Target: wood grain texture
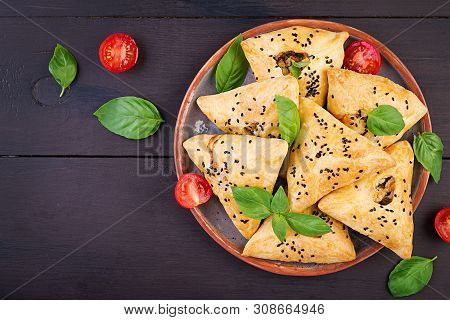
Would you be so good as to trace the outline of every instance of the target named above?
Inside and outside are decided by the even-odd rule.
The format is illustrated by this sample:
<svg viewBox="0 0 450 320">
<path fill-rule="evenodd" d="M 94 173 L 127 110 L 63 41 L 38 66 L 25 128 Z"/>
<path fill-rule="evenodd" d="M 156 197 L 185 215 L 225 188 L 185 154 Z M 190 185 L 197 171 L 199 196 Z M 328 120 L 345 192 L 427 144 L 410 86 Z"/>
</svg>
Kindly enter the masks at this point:
<svg viewBox="0 0 450 320">
<path fill-rule="evenodd" d="M 0 18 L 2 29 L 1 39 L 8 44 L 0 53 L 0 70 L 2 77 L 0 84 L 0 126 L 3 130 L 0 136 L 0 155 L 58 155 L 173 156 L 173 130 L 176 118 L 184 93 L 198 70 L 209 57 L 226 42 L 238 33 L 274 19 L 135 19 L 91 18 L 33 18 L 37 26 L 21 18 Z M 382 41 L 388 41 L 388 45 L 405 63 L 421 86 L 429 107 L 434 130 L 444 139 L 446 157 L 450 156 L 450 132 L 448 125 L 450 118 L 450 110 L 447 106 L 450 96 L 447 73 L 442 71 L 450 69 L 450 19 L 427 19 L 408 29 L 418 19 L 371 19 L 347 18 L 332 20 L 353 26 L 367 32 Z M 137 95 L 150 99 L 159 107 L 166 122 L 154 137 L 139 142 L 131 141 L 112 134 L 105 130 L 92 115 L 99 106 L 110 99 L 122 95 Z M 140 48 L 140 56 L 137 66 L 131 71 L 121 74 L 111 75 L 98 65 L 98 45 L 108 34 L 119 31 L 128 32 L 134 36 Z M 61 42 L 72 49 L 79 64 L 79 73 L 73 85 L 63 98 L 58 98 L 59 88 L 49 75 L 47 66 L 56 42 Z"/>
<path fill-rule="evenodd" d="M 269 0 L 265 1 L 245 0 L 238 1 L 228 0 L 217 1 L 205 0 L 184 0 L 144 1 L 127 0 L 117 1 L 98 0 L 94 1 L 82 0 L 7 0 L 5 1 L 26 16 L 92 16 L 139 17 L 233 17 L 237 16 L 256 17 L 309 17 L 313 16 L 336 17 L 352 17 L 356 16 L 375 17 L 383 16 L 388 17 L 396 16 L 407 17 L 422 17 L 426 15 L 435 16 L 450 16 L 450 6 L 445 6 L 435 12 L 434 11 L 446 2 L 442 0 L 413 1 L 407 0 L 388 1 L 384 0 L 374 0 L 369 2 L 357 0 L 334 1 L 330 0 L 316 1 Z M 0 5 L 0 16 L 16 16 L 18 13 L 4 5 Z"/>
<path fill-rule="evenodd" d="M 180 208 L 173 199 L 172 186 L 176 182 L 172 159 L 154 159 L 146 163 L 146 159 L 73 159 L 45 158 L 1 158 L 0 163 L 2 205 L 0 211 L 2 221 L 0 228 L 0 295 L 4 296 L 59 259 L 107 228 L 130 212 L 131 214 L 75 253 L 10 296 L 11 299 L 290 299 L 390 299 L 386 284 L 388 274 L 399 259 L 387 249 L 359 264 L 342 272 L 320 277 L 302 278 L 279 276 L 256 269 L 238 260 L 218 246 L 200 227 L 188 210 Z M 439 239 L 433 228 L 432 222 L 435 214 L 445 203 L 450 185 L 450 161 L 445 161 L 442 179 L 439 185 L 430 182 L 423 201 L 415 214 L 414 255 L 438 256 L 430 284 L 435 290 L 427 288 L 410 299 L 443 299 L 443 295 L 450 297 L 450 289 L 448 245 Z M 138 168 L 157 168 L 153 175 L 137 176 Z M 148 201 L 161 192 L 158 198 Z"/>
</svg>

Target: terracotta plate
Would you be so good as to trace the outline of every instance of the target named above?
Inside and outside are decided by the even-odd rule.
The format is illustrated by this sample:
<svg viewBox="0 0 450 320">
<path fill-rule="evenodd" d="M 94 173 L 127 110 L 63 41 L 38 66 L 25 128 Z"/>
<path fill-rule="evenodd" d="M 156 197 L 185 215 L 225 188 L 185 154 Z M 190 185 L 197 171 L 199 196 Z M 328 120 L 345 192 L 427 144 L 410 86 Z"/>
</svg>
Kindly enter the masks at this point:
<svg viewBox="0 0 450 320">
<path fill-rule="evenodd" d="M 366 259 L 381 249 L 381 245 L 355 232 L 350 232 L 358 255 L 354 261 L 344 263 L 326 264 L 308 264 L 280 262 L 247 257 L 242 256 L 241 253 L 246 241 L 239 233 L 228 217 L 219 201 L 216 197 L 212 197 L 210 201 L 204 205 L 191 210 L 194 216 L 207 233 L 220 245 L 226 250 L 238 258 L 254 266 L 277 274 L 303 276 L 313 276 L 336 272 L 345 269 Z M 190 161 L 182 146 L 183 141 L 200 132 L 220 133 L 219 129 L 204 116 L 196 104 L 196 99 L 202 95 L 215 94 L 214 68 L 233 40 L 230 40 L 211 57 L 196 75 L 186 94 L 181 106 L 176 126 L 174 147 L 177 176 L 189 172 L 198 171 L 194 164 Z M 243 33 L 244 38 L 252 37 L 256 35 L 295 25 L 324 29 L 334 31 L 346 31 L 351 35 L 346 45 L 356 39 L 366 40 L 378 47 L 383 60 L 379 74 L 387 77 L 414 92 L 424 104 L 425 101 L 421 91 L 412 75 L 396 55 L 371 36 L 361 31 L 345 25 L 327 21 L 295 19 L 272 22 L 256 27 Z M 426 188 L 429 175 L 416 161 L 414 169 L 412 188 L 414 210 L 417 208 Z M 404 137 L 412 142 L 413 134 L 418 131 L 431 131 L 431 124 L 428 112 L 420 122 L 411 129 Z M 250 68 L 244 84 L 254 82 Z"/>
</svg>

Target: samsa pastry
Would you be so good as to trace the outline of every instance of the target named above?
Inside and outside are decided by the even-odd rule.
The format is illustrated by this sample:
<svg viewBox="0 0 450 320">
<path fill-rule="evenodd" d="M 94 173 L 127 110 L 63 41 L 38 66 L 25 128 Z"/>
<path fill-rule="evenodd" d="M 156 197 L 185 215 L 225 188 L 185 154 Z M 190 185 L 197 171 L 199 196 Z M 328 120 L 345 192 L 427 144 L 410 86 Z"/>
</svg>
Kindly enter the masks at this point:
<svg viewBox="0 0 450 320">
<path fill-rule="evenodd" d="M 202 96 L 197 99 L 197 104 L 205 115 L 219 128 L 225 132 L 237 134 L 246 134 L 269 138 L 280 137 L 277 106 L 274 100 L 275 95 L 280 95 L 288 98 L 297 103 L 299 90 L 296 79 L 290 76 L 288 76 L 247 85 L 219 94 L 207 96 Z"/>
<path fill-rule="evenodd" d="M 245 135 L 225 135 L 197 135 L 185 141 L 183 145 L 191 159 L 202 172 L 211 186 L 214 193 L 219 199 L 228 215 L 241 234 L 248 239 L 254 234 L 260 225 L 260 221 L 246 217 L 239 209 L 233 197 L 231 186 L 247 186 L 263 188 L 272 193 L 280 168 L 287 153 L 288 145 L 286 141 L 278 139 L 268 139 Z"/>
<path fill-rule="evenodd" d="M 395 164 L 390 155 L 379 148 L 372 142 L 348 128 L 336 119 L 324 109 L 309 99 L 300 98 L 299 112 L 301 123 L 301 129 L 290 153 L 290 161 L 287 173 L 288 191 L 288 196 L 292 211 L 301 212 L 315 203 L 326 194 L 357 181 L 374 172 L 392 167 Z"/>
<path fill-rule="evenodd" d="M 376 75 L 362 74 L 348 70 L 338 69 L 330 69 L 328 72 L 328 79 L 329 87 L 327 107 L 328 111 L 345 124 L 360 134 L 375 142 L 379 146 L 383 148 L 389 146 L 399 140 L 403 135 L 407 131 L 427 113 L 427 109 L 423 103 L 419 100 L 415 94 L 386 78 Z M 405 126 L 401 132 L 396 135 L 384 136 L 375 136 L 367 129 L 366 124 L 367 114 L 379 105 L 390 105 L 395 108 L 402 114 Z"/>
<path fill-rule="evenodd" d="M 312 263 L 333 263 L 350 261 L 356 258 L 355 250 L 347 229 L 343 224 L 326 215 L 318 210 L 316 205 L 315 205 L 303 211 L 303 213 L 316 215 L 323 219 L 331 228 L 332 232 L 323 235 L 318 237 L 311 237 L 298 234 L 290 228 L 287 229 L 285 242 L 280 242 L 273 231 L 271 223 L 271 217 L 265 220 L 263 224 L 248 242 L 244 248 L 243 255 L 248 256 L 265 259 L 293 262 Z"/>
<path fill-rule="evenodd" d="M 260 35 L 242 41 L 241 45 L 254 74 L 256 81 L 262 81 L 268 79 L 280 77 L 292 73 L 291 67 L 292 61 L 299 62 L 309 62 L 309 65 L 300 69 L 300 74 L 298 78 L 298 82 L 301 96 L 310 98 L 318 104 L 323 106 L 326 100 L 327 88 L 327 80 L 326 71 L 331 68 L 341 68 L 344 56 L 344 50 L 343 46 L 349 35 L 347 32 L 333 32 L 324 30 L 298 26 L 294 26 Z"/>
<path fill-rule="evenodd" d="M 331 216 L 358 232 L 382 244 L 392 250 L 403 259 L 409 259 L 412 253 L 413 225 L 411 193 L 411 186 L 414 156 L 412 149 L 408 142 L 401 141 L 387 148 L 386 152 L 390 154 L 396 162 L 396 166 L 387 170 L 376 172 L 353 184 L 340 189 L 324 197 L 319 203 L 319 208 Z"/>
</svg>

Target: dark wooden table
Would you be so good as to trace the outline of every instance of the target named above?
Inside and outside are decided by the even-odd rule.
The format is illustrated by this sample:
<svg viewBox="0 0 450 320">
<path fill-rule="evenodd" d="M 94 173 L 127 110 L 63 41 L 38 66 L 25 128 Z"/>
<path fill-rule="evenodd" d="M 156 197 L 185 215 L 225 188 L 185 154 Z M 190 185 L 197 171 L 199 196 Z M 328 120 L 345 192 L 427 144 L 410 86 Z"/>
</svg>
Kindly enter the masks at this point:
<svg viewBox="0 0 450 320">
<path fill-rule="evenodd" d="M 219 247 L 201 228 L 190 213 L 177 205 L 171 193 L 176 179 L 173 156 L 173 129 L 182 98 L 193 77 L 210 55 L 239 32 L 275 19 L 307 17 L 341 22 L 365 31 L 384 42 L 402 59 L 416 78 L 426 97 L 434 129 L 443 139 L 445 147 L 442 181 L 438 184 L 430 182 L 423 200 L 415 214 L 414 254 L 438 257 L 430 287 L 411 298 L 443 299 L 450 296 L 450 247 L 438 238 L 433 228 L 433 217 L 440 208 L 450 205 L 450 40 L 450 5 L 443 0 L 301 1 L 236 1 L 176 0 L 160 1 L 0 0 L 0 156 L 0 296 L 12 299 L 276 299 L 390 299 L 386 285 L 387 275 L 399 259 L 387 249 L 354 267 L 335 274 L 311 278 L 284 277 L 261 271 L 243 263 Z M 166 122 L 156 135 L 139 143 L 108 133 L 91 114 L 105 101 L 121 95 L 145 96 L 159 106 Z M 141 49 L 138 64 L 132 71 L 113 76 L 98 65 L 98 45 L 105 37 L 114 32 L 125 32 L 134 35 Z M 58 98 L 59 88 L 49 75 L 47 65 L 57 41 L 71 48 L 80 65 L 77 79 L 64 97 Z"/>
</svg>

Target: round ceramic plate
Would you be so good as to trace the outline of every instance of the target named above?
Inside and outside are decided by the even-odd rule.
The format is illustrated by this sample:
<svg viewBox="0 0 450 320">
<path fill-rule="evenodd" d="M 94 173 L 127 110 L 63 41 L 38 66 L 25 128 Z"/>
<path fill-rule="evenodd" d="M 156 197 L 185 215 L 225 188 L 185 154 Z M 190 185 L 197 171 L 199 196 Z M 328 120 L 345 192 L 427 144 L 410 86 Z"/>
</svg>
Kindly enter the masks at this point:
<svg viewBox="0 0 450 320">
<path fill-rule="evenodd" d="M 242 256 L 241 253 L 246 241 L 240 234 L 234 226 L 217 198 L 213 196 L 208 203 L 191 210 L 194 216 L 206 232 L 220 245 L 226 250 L 238 258 L 254 266 L 270 272 L 286 275 L 313 276 L 336 272 L 354 265 L 366 259 L 381 249 L 381 245 L 351 230 L 351 237 L 354 243 L 357 255 L 356 259 L 350 262 L 330 264 L 295 263 L 266 260 Z M 198 96 L 216 94 L 214 75 L 216 65 L 233 40 L 230 40 L 211 57 L 196 75 L 185 96 L 180 109 L 176 126 L 174 146 L 176 168 L 178 176 L 188 172 L 198 172 L 198 170 L 189 158 L 182 145 L 184 141 L 194 135 L 201 133 L 213 134 L 222 132 L 201 112 L 196 103 Z M 294 19 L 273 22 L 256 27 L 243 33 L 244 39 L 272 31 L 292 26 L 303 26 L 334 31 L 347 31 L 350 35 L 345 47 L 352 41 L 359 39 L 369 41 L 379 49 L 383 61 L 379 74 L 388 78 L 414 92 L 424 104 L 426 104 L 421 91 L 412 75 L 396 55 L 371 36 L 361 31 L 345 25 L 327 21 Z M 412 185 L 413 203 L 413 209 L 416 209 L 424 193 L 429 175 L 416 161 L 415 165 Z M 431 131 L 431 124 L 428 112 L 403 138 L 412 142 L 413 134 L 419 131 Z M 255 81 L 249 68 L 244 85 Z"/>
</svg>

